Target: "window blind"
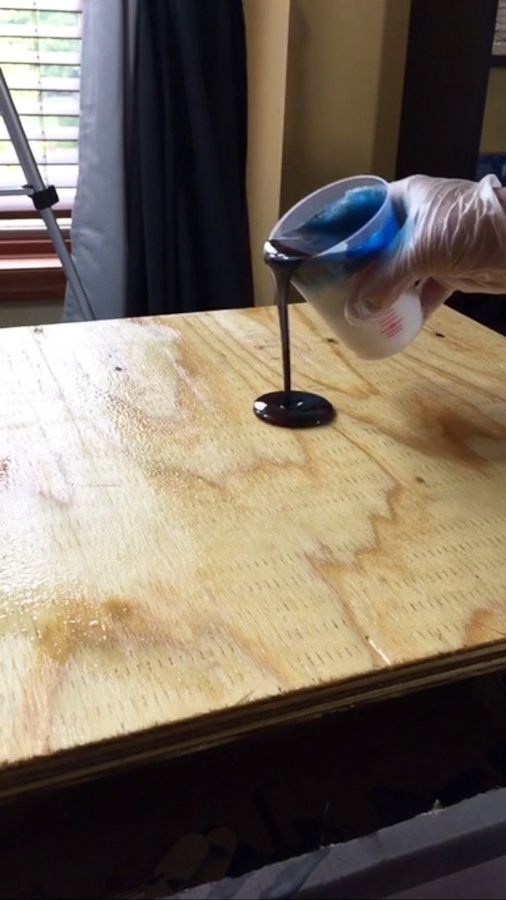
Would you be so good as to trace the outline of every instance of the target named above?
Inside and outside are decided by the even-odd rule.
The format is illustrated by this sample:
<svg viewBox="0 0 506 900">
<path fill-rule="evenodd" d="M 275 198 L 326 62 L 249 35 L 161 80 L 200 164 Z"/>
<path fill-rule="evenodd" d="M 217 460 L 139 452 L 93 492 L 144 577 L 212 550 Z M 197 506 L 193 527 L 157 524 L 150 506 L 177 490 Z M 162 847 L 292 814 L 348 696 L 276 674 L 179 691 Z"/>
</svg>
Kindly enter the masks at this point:
<svg viewBox="0 0 506 900">
<path fill-rule="evenodd" d="M 506 0 L 499 0 L 493 46 L 493 55 L 500 56 L 506 56 Z"/>
<path fill-rule="evenodd" d="M 60 197 L 59 208 L 71 208 L 75 193 L 78 169 L 78 139 L 82 0 L 0 0 L 0 64 L 27 135 L 42 177 L 46 184 L 54 184 Z M 19 187 L 26 182 L 3 121 L 0 115 L 0 188 Z M 0 197 L 0 215 L 33 211 L 33 205 L 26 196 Z"/>
</svg>

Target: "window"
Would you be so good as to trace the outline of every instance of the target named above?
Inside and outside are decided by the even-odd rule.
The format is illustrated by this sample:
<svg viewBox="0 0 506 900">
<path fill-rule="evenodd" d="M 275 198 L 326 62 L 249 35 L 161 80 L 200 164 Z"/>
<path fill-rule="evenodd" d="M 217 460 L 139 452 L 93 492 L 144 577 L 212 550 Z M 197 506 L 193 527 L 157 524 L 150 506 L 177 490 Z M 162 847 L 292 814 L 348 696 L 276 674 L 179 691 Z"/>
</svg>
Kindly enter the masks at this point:
<svg viewBox="0 0 506 900">
<path fill-rule="evenodd" d="M 494 38 L 493 47 L 493 57 L 506 59 L 506 0 L 499 0 Z"/>
<path fill-rule="evenodd" d="M 68 231 L 78 172 L 79 89 L 82 0 L 0 0 L 0 64 L 27 135 L 42 177 L 46 184 L 54 184 L 61 200 L 55 210 L 60 218 L 60 225 Z M 23 299 L 59 299 L 63 297 L 64 279 L 60 264 L 41 220 L 37 217 L 29 197 L 17 196 L 0 197 L 0 300 Z M 26 181 L 0 115 L 0 188 L 19 187 Z"/>
</svg>

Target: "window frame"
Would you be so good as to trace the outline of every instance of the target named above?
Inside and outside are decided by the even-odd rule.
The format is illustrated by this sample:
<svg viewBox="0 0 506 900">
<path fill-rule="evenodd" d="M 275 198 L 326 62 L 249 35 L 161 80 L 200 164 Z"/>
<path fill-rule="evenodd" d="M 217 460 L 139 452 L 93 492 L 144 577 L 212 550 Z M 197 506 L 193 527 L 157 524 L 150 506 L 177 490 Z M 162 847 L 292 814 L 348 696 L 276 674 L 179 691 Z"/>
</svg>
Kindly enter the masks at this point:
<svg viewBox="0 0 506 900">
<path fill-rule="evenodd" d="M 63 303 L 66 286 L 66 276 L 41 218 L 41 227 L 27 230 L 16 228 L 2 230 L 0 234 L 0 302 L 27 301 L 53 301 Z M 38 213 L 33 209 L 20 212 L 2 211 L 0 217 L 1 221 L 37 218 Z M 70 218 L 72 210 L 68 208 L 55 211 L 57 218 Z M 64 228 L 61 232 L 70 251 L 70 228 Z"/>
<path fill-rule="evenodd" d="M 40 218 L 40 227 L 28 230 L 16 228 L 15 221 L 38 218 L 39 214 L 33 207 L 20 210 L 0 209 L 0 222 L 13 220 L 13 227 L 0 229 L 0 302 L 26 301 L 41 302 L 55 301 L 63 303 L 66 286 L 66 277 L 42 218 Z M 60 203 L 53 209 L 57 219 L 71 219 L 73 204 L 65 201 Z M 71 250 L 69 226 L 61 229 L 68 249 Z M 82 14 L 84 2 L 80 0 L 79 7 Z M 12 0 L 14 8 L 16 0 Z"/>
</svg>

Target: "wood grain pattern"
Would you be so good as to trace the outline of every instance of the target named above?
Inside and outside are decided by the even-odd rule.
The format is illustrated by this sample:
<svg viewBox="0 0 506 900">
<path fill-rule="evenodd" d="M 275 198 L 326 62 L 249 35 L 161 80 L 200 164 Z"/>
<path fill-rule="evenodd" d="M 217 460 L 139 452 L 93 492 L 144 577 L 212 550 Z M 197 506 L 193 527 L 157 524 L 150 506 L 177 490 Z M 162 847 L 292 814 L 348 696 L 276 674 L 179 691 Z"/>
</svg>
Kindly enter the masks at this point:
<svg viewBox="0 0 506 900">
<path fill-rule="evenodd" d="M 318 430 L 290 432 L 258 422 L 251 412 L 255 396 L 280 384 L 278 335 L 274 309 L 10 330 L 0 335 L 1 428 L 0 433 L 0 797 L 50 781 L 82 777 L 127 762 L 206 745 L 263 725 L 504 665 L 506 658 L 506 348 L 505 340 L 444 309 L 407 353 L 381 363 L 362 363 L 342 348 L 305 305 L 292 309 L 295 385 L 323 392 L 340 410 L 335 424 Z"/>
</svg>

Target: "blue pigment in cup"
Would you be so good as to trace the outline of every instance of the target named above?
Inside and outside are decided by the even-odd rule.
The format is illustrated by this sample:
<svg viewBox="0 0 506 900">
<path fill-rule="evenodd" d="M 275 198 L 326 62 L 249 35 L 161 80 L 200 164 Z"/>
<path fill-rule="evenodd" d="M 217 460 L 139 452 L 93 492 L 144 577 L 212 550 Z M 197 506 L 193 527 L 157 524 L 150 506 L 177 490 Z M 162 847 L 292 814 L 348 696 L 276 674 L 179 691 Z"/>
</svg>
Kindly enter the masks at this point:
<svg viewBox="0 0 506 900">
<path fill-rule="evenodd" d="M 276 242 L 297 254 L 307 258 L 306 264 L 314 257 L 320 257 L 313 262 L 324 263 L 341 261 L 348 275 L 367 263 L 387 248 L 398 234 L 400 227 L 394 208 L 390 203 L 385 204 L 387 194 L 385 188 L 378 186 L 360 186 L 348 190 L 340 197 L 324 205 L 321 210 L 294 229 L 277 235 Z M 369 224 L 374 224 L 374 219 L 383 207 L 383 215 L 378 217 L 374 228 L 365 228 Z M 325 254 L 325 259 L 321 258 L 320 254 Z"/>
</svg>

